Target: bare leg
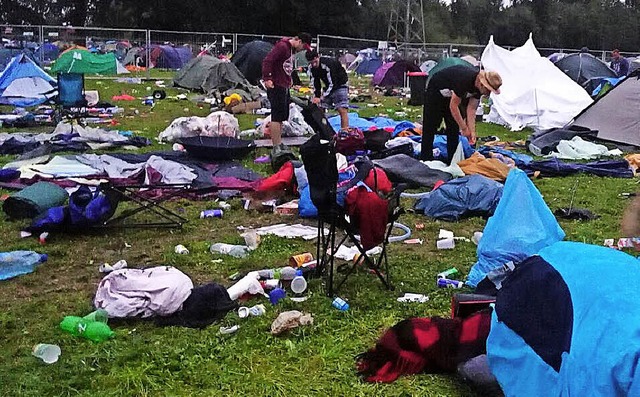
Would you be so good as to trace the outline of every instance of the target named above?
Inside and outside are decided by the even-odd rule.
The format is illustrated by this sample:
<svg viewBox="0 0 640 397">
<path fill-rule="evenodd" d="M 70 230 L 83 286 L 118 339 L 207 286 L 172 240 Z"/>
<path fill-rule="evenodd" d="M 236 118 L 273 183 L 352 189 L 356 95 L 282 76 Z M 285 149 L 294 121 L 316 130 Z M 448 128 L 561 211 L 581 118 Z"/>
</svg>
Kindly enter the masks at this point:
<svg viewBox="0 0 640 397">
<path fill-rule="evenodd" d="M 344 108 L 338 108 L 337 110 L 339 114 L 341 123 L 341 130 L 345 130 L 349 128 L 348 114 L 348 109 Z"/>
<path fill-rule="evenodd" d="M 273 121 L 270 124 L 270 132 L 272 143 L 274 147 L 278 145 L 282 142 L 281 136 L 282 132 L 282 123 Z"/>
</svg>

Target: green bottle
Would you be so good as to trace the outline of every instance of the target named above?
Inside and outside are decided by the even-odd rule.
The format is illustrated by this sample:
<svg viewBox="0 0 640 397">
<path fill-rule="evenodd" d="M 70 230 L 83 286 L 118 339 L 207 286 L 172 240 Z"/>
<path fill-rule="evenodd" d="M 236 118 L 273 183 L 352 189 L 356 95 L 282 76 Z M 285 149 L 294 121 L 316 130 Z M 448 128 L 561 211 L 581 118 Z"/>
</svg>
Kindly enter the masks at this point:
<svg viewBox="0 0 640 397">
<path fill-rule="evenodd" d="M 81 336 L 95 342 L 101 342 L 114 336 L 115 334 L 106 323 L 95 321 L 89 321 L 81 317 L 73 316 L 66 316 L 60 324 L 61 329 L 75 336 Z"/>
</svg>

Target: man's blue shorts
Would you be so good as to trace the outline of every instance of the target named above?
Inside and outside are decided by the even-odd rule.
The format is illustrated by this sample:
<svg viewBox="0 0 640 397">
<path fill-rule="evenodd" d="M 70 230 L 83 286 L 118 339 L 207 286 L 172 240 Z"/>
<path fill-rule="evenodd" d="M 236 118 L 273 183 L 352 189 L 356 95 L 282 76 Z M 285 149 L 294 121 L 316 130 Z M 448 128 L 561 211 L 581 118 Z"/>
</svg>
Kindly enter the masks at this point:
<svg viewBox="0 0 640 397">
<path fill-rule="evenodd" d="M 347 86 L 336 88 L 329 96 L 323 97 L 321 104 L 323 108 L 332 108 L 337 109 L 341 108 L 348 109 L 349 105 L 349 90 Z"/>
</svg>

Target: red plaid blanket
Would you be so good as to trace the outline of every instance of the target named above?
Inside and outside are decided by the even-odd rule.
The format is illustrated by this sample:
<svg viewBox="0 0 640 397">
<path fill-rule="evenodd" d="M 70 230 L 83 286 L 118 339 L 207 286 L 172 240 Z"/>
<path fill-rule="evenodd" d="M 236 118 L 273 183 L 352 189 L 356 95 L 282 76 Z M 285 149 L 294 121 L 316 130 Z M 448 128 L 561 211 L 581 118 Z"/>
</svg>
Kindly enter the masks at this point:
<svg viewBox="0 0 640 397">
<path fill-rule="evenodd" d="M 358 373 L 368 382 L 394 382 L 400 375 L 407 374 L 449 372 L 455 371 L 458 364 L 478 355 L 486 353 L 486 342 L 490 329 L 491 309 L 486 309 L 463 319 L 458 318 L 450 319 L 437 317 L 408 319 L 400 322 L 385 332 L 374 348 L 356 357 L 356 365 Z"/>
</svg>

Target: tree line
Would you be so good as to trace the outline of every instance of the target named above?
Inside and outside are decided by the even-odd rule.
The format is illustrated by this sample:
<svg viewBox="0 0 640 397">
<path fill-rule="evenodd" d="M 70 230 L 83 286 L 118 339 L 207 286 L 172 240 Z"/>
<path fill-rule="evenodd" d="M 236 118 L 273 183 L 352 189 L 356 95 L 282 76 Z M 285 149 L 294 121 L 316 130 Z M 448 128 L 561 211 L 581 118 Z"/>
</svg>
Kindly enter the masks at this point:
<svg viewBox="0 0 640 397">
<path fill-rule="evenodd" d="M 271 34 L 294 34 L 300 31 L 306 31 L 311 33 L 384 40 L 387 36 L 390 10 L 399 0 L 323 0 L 305 1 L 283 0 L 159 0 L 151 1 L 129 0 L 58 0 L 54 2 L 38 0 L 5 0 L 0 10 L 0 22 L 8 24 L 32 24 L 88 26 L 188 31 Z M 452 0 L 448 3 L 431 0 L 423 0 L 426 31 L 425 42 L 450 42 L 476 44 L 485 44 L 491 34 L 497 43 L 506 46 L 522 45 L 532 31 L 537 47 L 546 47 L 608 49 L 619 48 L 623 51 L 637 51 L 640 47 L 640 7 L 637 0 L 513 0 L 506 6 L 502 0 Z"/>
</svg>

